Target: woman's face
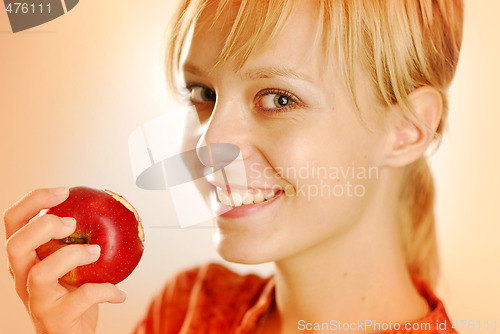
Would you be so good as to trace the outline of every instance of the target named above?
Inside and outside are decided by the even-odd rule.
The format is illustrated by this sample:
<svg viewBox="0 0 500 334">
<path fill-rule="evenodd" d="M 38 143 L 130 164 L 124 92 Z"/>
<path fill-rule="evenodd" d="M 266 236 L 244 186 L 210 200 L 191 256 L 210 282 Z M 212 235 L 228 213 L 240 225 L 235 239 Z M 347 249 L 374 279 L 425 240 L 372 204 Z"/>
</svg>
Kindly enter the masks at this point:
<svg viewBox="0 0 500 334">
<path fill-rule="evenodd" d="M 252 55 L 240 70 L 235 70 L 235 64 L 225 62 L 211 71 L 230 28 L 219 23 L 210 28 L 211 23 L 197 26 L 184 66 L 185 82 L 202 124 L 202 136 L 199 140 L 199 145 L 215 143 L 233 143 L 240 148 L 246 173 L 227 167 L 225 171 L 234 180 L 243 177 L 253 193 L 282 189 L 271 201 L 239 207 L 236 215 L 226 214 L 218 217 L 214 236 L 217 248 L 222 257 L 229 261 L 244 263 L 258 263 L 279 260 L 332 242 L 366 215 L 378 183 L 378 168 L 382 165 L 384 150 L 387 146 L 387 135 L 379 128 L 374 106 L 374 99 L 363 76 L 358 74 L 356 93 L 362 117 L 366 125 L 362 124 L 333 61 L 324 64 L 321 45 L 314 45 L 317 17 L 311 1 L 302 1 L 276 42 L 272 46 Z M 210 20 L 213 13 L 208 8 L 200 20 Z M 215 177 L 210 183 L 225 184 L 223 179 Z M 228 12 L 229 18 L 236 13 Z M 240 191 L 235 184 L 234 191 Z"/>
</svg>

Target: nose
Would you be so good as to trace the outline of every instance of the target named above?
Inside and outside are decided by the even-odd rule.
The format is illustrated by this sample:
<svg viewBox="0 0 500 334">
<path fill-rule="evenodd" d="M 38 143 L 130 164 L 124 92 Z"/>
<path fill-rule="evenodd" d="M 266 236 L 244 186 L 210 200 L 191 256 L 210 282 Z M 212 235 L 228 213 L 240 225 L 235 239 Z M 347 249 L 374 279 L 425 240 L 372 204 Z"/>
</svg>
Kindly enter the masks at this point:
<svg viewBox="0 0 500 334">
<path fill-rule="evenodd" d="M 241 155 L 241 159 L 244 154 L 243 150 L 248 151 L 247 147 L 248 145 L 249 121 L 245 122 L 243 108 L 237 101 L 233 100 L 228 102 L 218 101 L 215 106 L 206 128 L 199 140 L 197 144 L 197 151 L 198 157 L 203 164 L 208 167 L 212 167 L 217 170 L 225 167 L 229 165 Z"/>
<path fill-rule="evenodd" d="M 240 153 L 240 149 L 237 145 L 229 143 L 212 143 L 210 144 L 197 146 L 196 152 L 199 159 L 201 163 L 207 167 L 213 167 L 215 171 L 223 168 L 227 166 L 237 159 Z"/>
</svg>

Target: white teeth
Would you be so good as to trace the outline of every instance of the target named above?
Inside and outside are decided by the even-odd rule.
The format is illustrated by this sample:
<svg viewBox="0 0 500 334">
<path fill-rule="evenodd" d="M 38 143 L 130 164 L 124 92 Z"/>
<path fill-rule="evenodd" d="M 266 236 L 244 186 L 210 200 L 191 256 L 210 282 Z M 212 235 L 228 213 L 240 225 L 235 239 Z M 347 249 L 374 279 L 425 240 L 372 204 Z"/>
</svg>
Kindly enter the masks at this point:
<svg viewBox="0 0 500 334">
<path fill-rule="evenodd" d="M 265 194 L 260 190 L 247 191 L 243 194 L 236 191 L 232 191 L 230 196 L 219 187 L 216 187 L 216 191 L 220 202 L 224 205 L 238 207 L 242 205 L 257 204 L 275 197 L 275 192 L 267 190 Z"/>
<path fill-rule="evenodd" d="M 231 195 L 233 203 L 233 206 L 237 207 L 242 205 L 242 196 L 238 193 L 234 193 L 234 191 Z"/>
<path fill-rule="evenodd" d="M 256 193 L 258 194 L 254 194 L 254 203 L 258 204 L 259 203 L 263 202 L 265 198 L 264 194 L 261 192 Z"/>
<path fill-rule="evenodd" d="M 221 188 L 217 188 L 217 192 L 220 202 L 225 205 L 231 205 L 231 202 L 229 196 L 225 193 L 223 192 Z"/>
<path fill-rule="evenodd" d="M 266 194 L 265 197 L 266 200 L 273 198 L 275 195 L 275 193 L 274 192 L 270 192 Z"/>
<path fill-rule="evenodd" d="M 245 197 L 243 199 L 242 204 L 248 205 L 249 204 L 253 203 L 253 199 L 254 200 L 252 193 L 251 195 L 248 191 L 245 193 Z"/>
</svg>

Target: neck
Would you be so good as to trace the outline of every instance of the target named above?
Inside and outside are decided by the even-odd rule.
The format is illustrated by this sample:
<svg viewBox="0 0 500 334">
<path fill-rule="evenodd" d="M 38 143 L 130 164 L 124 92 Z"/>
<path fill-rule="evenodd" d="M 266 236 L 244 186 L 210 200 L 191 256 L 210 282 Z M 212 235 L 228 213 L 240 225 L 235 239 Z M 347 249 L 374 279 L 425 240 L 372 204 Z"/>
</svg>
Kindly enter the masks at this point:
<svg viewBox="0 0 500 334">
<path fill-rule="evenodd" d="M 389 185 L 380 189 L 384 194 L 375 194 L 374 199 L 362 219 L 341 235 L 335 236 L 335 240 L 328 240 L 300 253 L 276 262 L 276 305 L 274 317 L 279 322 L 282 334 L 297 332 L 300 324 L 326 323 L 330 324 L 334 321 L 345 323 L 356 323 L 371 320 L 379 323 L 412 322 L 428 314 L 428 305 L 415 289 L 408 272 L 399 240 L 398 228 L 396 222 L 397 188 Z M 367 327 L 359 331 L 365 333 L 380 332 Z M 355 333 L 352 328 L 345 332 Z M 341 329 L 336 333 L 344 333 Z M 322 331 L 314 330 L 315 334 Z M 393 197 L 393 201 L 386 200 Z M 328 329 L 324 327 L 326 333 Z"/>
</svg>

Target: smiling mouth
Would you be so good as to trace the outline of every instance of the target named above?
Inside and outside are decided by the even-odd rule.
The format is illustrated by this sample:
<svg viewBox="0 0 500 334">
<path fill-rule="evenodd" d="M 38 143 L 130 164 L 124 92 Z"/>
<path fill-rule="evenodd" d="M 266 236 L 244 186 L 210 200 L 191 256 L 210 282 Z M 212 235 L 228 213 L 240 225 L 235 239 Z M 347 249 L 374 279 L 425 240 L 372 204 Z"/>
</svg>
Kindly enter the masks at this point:
<svg viewBox="0 0 500 334">
<path fill-rule="evenodd" d="M 282 191 L 279 189 L 260 189 L 238 190 L 240 189 L 232 190 L 230 194 L 229 194 L 220 187 L 216 187 L 217 197 L 220 203 L 227 206 L 238 207 L 247 205 L 258 204 L 272 199 Z"/>
</svg>

